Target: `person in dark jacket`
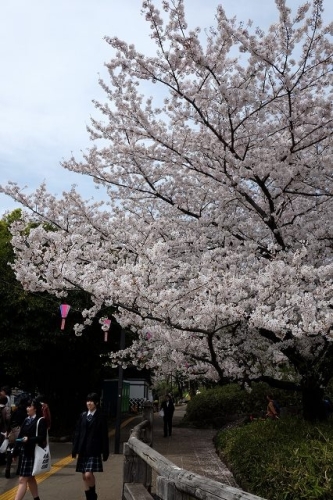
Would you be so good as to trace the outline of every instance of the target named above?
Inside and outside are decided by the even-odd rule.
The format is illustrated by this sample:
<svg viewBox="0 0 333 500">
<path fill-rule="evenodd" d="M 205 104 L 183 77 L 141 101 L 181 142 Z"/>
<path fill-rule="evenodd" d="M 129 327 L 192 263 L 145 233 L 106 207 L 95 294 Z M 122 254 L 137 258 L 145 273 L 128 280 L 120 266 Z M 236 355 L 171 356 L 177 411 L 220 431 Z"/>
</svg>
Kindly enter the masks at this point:
<svg viewBox="0 0 333 500">
<path fill-rule="evenodd" d="M 7 406 L 7 400 L 5 396 L 0 396 L 0 424 L 1 440 L 0 444 L 1 444 L 10 427 L 10 423 L 11 411 L 10 407 Z"/>
<path fill-rule="evenodd" d="M 87 411 L 81 413 L 75 429 L 73 441 L 72 456 L 74 459 L 78 454 L 76 472 L 81 472 L 85 490 L 86 500 L 97 500 L 96 487 L 95 472 L 103 472 L 102 460 L 105 461 L 109 458 L 109 441 L 107 419 L 99 407 L 99 399 L 97 393 L 89 393 L 86 399 Z"/>
<path fill-rule="evenodd" d="M 10 415 L 11 411 L 10 406 L 7 406 L 7 400 L 6 396 L 0 396 L 0 442 L 1 448 L 4 447 L 1 451 L 0 456 L 0 465 L 4 465 L 6 462 L 6 457 L 8 446 L 8 441 L 6 441 L 8 434 L 10 423 Z"/>
<path fill-rule="evenodd" d="M 6 403 L 9 408 L 11 407 L 11 389 L 9 386 L 5 385 L 6 386 L 2 386 L 0 390 L 0 396 L 2 397 L 6 397 L 7 401 L 7 403 Z"/>
<path fill-rule="evenodd" d="M 169 394 L 167 394 L 164 401 L 162 402 L 161 407 L 164 413 L 163 417 L 164 425 L 164 437 L 171 436 L 172 432 L 172 422 L 174 411 L 174 404 Z"/>
<path fill-rule="evenodd" d="M 12 453 L 22 425 L 27 416 L 27 407 L 31 400 L 27 396 L 20 398 L 11 414 L 10 421 L 10 428 L 6 435 L 9 439 L 9 445 L 7 449 L 6 458 L 5 477 L 10 479 L 10 473 L 12 461 Z"/>
<path fill-rule="evenodd" d="M 19 457 L 17 473 L 19 476 L 19 483 L 15 498 L 15 500 L 22 500 L 27 490 L 28 485 L 34 500 L 39 500 L 38 487 L 36 479 L 32 474 L 34 462 L 34 453 L 36 444 L 37 444 L 43 447 L 46 445 L 47 437 L 47 426 L 44 418 L 42 418 L 42 411 L 40 403 L 34 400 L 32 400 L 27 407 L 27 417 L 22 424 L 18 437 L 21 441 L 17 441 L 13 450 L 13 458 Z M 38 435 L 36 435 L 36 430 L 38 420 Z"/>
</svg>

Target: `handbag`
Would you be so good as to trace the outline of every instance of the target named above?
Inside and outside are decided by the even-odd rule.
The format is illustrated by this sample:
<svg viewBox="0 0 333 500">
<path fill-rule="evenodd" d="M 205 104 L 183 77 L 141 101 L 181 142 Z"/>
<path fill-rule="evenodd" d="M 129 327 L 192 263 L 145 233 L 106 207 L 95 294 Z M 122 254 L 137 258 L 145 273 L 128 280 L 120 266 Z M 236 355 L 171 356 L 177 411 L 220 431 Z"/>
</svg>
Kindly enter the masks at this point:
<svg viewBox="0 0 333 500">
<path fill-rule="evenodd" d="M 34 455 L 34 463 L 33 467 L 32 476 L 34 476 L 46 472 L 50 471 L 51 467 L 51 458 L 49 446 L 49 442 L 48 431 L 47 432 L 46 446 L 42 447 L 36 443 Z M 36 430 L 36 437 L 38 434 L 38 425 L 42 417 L 37 421 Z"/>
<path fill-rule="evenodd" d="M 159 415 L 162 417 L 164 417 L 164 410 L 162 409 L 159 411 Z"/>
<path fill-rule="evenodd" d="M 18 437 L 20 431 L 20 427 L 18 426 L 16 426 L 11 429 L 8 435 L 9 443 L 10 444 L 12 445 L 15 444 L 16 440 Z"/>
<path fill-rule="evenodd" d="M 5 438 L 2 443 L 0 447 L 0 454 L 2 454 L 6 452 L 7 450 L 7 448 L 9 444 L 9 439 L 7 438 Z"/>
</svg>

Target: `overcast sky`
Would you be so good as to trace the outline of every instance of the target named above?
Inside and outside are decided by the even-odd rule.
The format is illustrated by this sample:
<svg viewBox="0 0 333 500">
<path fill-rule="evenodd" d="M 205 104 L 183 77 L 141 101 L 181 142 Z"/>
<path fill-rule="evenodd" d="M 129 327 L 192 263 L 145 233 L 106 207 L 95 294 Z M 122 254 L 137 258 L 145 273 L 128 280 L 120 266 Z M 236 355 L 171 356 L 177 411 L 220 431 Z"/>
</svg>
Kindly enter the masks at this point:
<svg viewBox="0 0 333 500">
<path fill-rule="evenodd" d="M 86 130 L 90 116 L 99 117 L 92 103 L 93 98 L 105 102 L 104 95 L 98 84 L 99 75 L 106 76 L 104 65 L 113 56 L 110 46 L 103 40 L 103 36 L 117 36 L 129 43 L 134 43 L 138 49 L 146 53 L 152 49 L 148 25 L 141 14 L 142 0 L 10 0 L 0 4 L 0 52 L 1 64 L 0 93 L 0 185 L 14 180 L 31 192 L 46 180 L 50 192 L 58 194 L 76 184 L 85 198 L 99 197 L 91 181 L 83 176 L 68 172 L 60 166 L 60 160 L 70 158 L 72 151 L 76 157 L 80 157 L 80 151 L 92 146 Z M 229 17 L 236 15 L 239 20 L 253 19 L 255 25 L 265 28 L 277 19 L 274 0 L 184 0 L 189 24 L 195 26 L 208 27 L 213 24 L 217 5 L 222 3 Z M 0 215 L 18 206 L 9 198 L 0 194 Z M 326 23 L 333 20 L 333 0 L 324 0 Z M 300 4 L 300 0 L 287 0 L 287 4 L 294 8 Z"/>
</svg>

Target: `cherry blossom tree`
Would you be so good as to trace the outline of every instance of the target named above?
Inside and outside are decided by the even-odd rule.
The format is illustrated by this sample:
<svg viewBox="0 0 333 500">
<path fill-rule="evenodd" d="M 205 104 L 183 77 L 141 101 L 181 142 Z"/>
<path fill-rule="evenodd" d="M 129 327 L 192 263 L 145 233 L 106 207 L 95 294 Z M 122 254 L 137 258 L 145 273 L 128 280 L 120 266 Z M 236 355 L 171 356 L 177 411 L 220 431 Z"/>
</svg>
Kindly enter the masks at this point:
<svg viewBox="0 0 333 500">
<path fill-rule="evenodd" d="M 99 81 L 106 94 L 106 103 L 95 103 L 103 118 L 90 120 L 89 134 L 94 144 L 81 161 L 71 158 L 63 164 L 64 168 L 93 177 L 98 186 L 106 187 L 108 205 L 84 201 L 74 188 L 59 199 L 48 193 L 44 184 L 32 195 L 25 195 L 18 185 L 10 183 L 0 189 L 29 209 L 20 223 L 13 225 L 17 277 L 28 290 L 48 291 L 62 296 L 72 289 L 83 289 L 91 294 L 95 306 L 83 312 L 83 323 L 75 328 L 78 336 L 103 306 L 117 306 L 119 321 L 137 332 L 137 340 L 125 352 L 110 354 L 115 363 L 132 363 L 163 371 L 182 370 L 190 377 L 201 377 L 221 382 L 263 380 L 279 385 L 297 384 L 302 391 L 305 418 L 315 418 L 325 387 L 332 376 L 333 348 L 332 175 L 332 100 L 333 23 L 324 26 L 322 0 L 304 3 L 294 15 L 285 0 L 276 0 L 277 20 L 266 32 L 228 18 L 221 6 L 217 8 L 214 25 L 205 33 L 187 26 L 183 0 L 163 1 L 161 12 L 155 1 L 143 1 L 143 11 L 151 29 L 151 39 L 156 45 L 156 57 L 148 57 L 118 38 L 105 38 L 114 55 L 107 65 L 110 81 Z M 44 221 L 28 233 L 24 229 L 30 220 Z"/>
</svg>

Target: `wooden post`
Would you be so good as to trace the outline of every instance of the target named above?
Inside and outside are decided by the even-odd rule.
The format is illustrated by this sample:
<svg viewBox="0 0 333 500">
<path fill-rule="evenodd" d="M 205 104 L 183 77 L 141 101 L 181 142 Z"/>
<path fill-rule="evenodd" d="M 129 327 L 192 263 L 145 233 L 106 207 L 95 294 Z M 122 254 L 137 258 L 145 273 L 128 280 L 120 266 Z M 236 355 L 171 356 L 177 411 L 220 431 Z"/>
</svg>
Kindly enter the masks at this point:
<svg viewBox="0 0 333 500">
<path fill-rule="evenodd" d="M 154 416 L 153 407 L 153 403 L 149 401 L 145 401 L 143 405 L 143 415 L 142 419 L 143 421 L 148 420 L 150 425 L 146 428 L 145 429 L 145 443 L 152 447 L 153 445 L 153 424 Z"/>
<path fill-rule="evenodd" d="M 157 476 L 156 481 L 156 495 L 162 500 L 191 500 L 191 497 L 187 494 L 180 491 L 176 488 L 174 482 L 169 480 L 162 476 Z"/>
<path fill-rule="evenodd" d="M 153 500 L 153 498 L 150 494 L 144 487 L 142 484 L 138 483 L 125 483 L 124 485 L 124 489 L 123 500 Z"/>
<path fill-rule="evenodd" d="M 124 443 L 124 458 L 123 479 L 123 483 L 140 483 L 144 485 L 146 489 L 150 492 L 152 483 L 152 470 L 150 466 L 140 457 L 133 451 L 129 447 L 128 443 Z"/>
</svg>

